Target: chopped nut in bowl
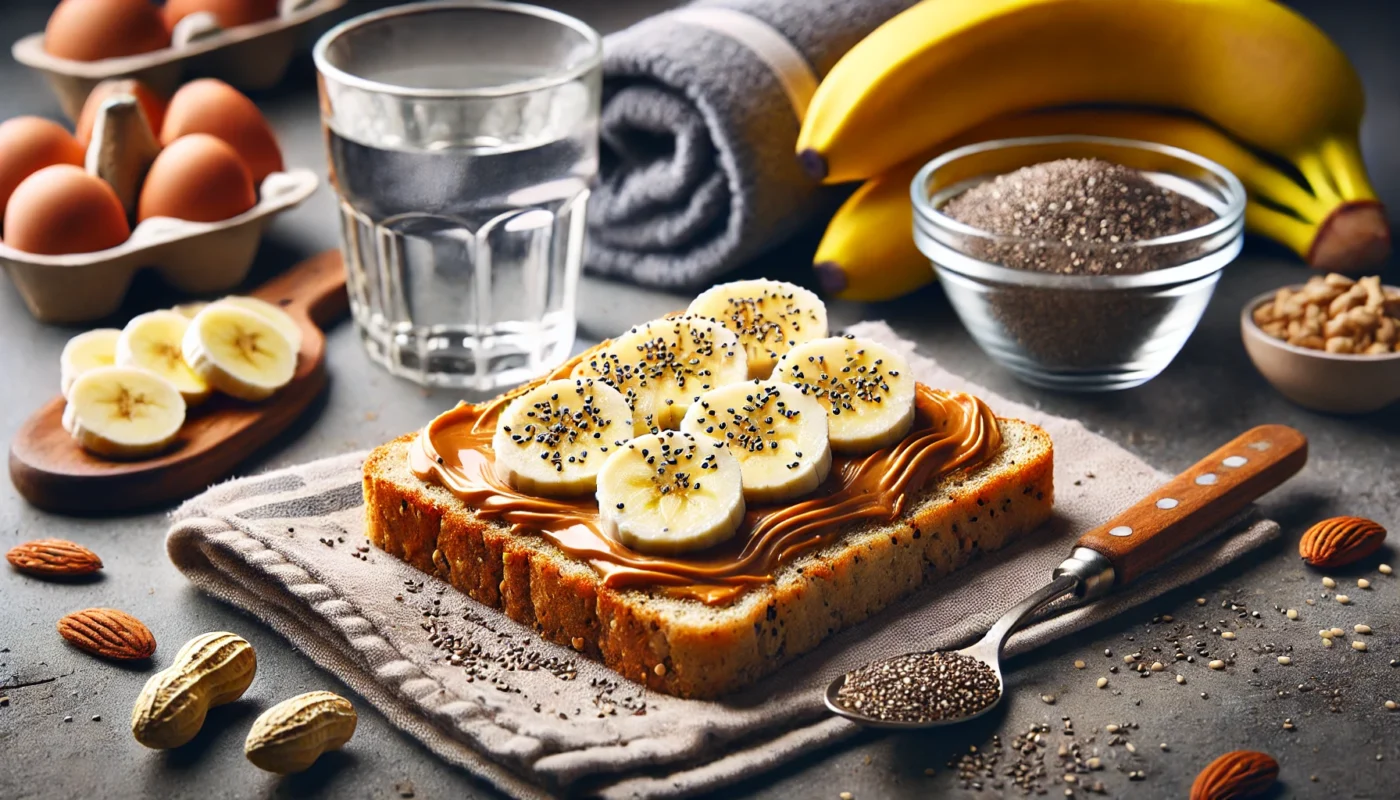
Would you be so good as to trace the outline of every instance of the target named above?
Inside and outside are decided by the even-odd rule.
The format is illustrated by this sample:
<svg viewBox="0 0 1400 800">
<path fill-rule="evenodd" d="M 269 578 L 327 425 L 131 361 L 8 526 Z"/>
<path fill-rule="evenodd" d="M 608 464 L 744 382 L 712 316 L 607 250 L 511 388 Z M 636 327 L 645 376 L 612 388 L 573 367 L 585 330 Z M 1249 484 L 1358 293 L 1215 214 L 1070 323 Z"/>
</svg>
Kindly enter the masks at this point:
<svg viewBox="0 0 1400 800">
<path fill-rule="evenodd" d="M 1356 280 L 1340 275 L 1314 276 L 1305 285 L 1285 287 L 1257 297 L 1247 304 L 1240 319 L 1245 347 L 1256 367 L 1275 388 L 1298 404 L 1314 410 L 1342 413 L 1365 413 L 1378 410 L 1400 399 L 1400 289 L 1382 285 L 1377 275 Z"/>
</svg>

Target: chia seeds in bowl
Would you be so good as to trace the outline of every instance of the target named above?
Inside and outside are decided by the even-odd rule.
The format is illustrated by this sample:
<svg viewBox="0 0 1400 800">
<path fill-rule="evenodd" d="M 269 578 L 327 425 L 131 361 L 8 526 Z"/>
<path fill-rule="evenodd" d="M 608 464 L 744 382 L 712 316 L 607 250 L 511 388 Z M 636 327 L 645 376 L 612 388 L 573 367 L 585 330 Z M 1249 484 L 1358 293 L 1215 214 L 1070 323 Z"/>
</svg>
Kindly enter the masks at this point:
<svg viewBox="0 0 1400 800">
<path fill-rule="evenodd" d="M 952 151 L 927 164 L 912 183 L 916 243 L 933 263 L 953 307 L 982 349 L 1023 380 L 1036 385 L 1075 390 L 1112 390 L 1139 385 L 1161 372 L 1180 350 L 1203 314 L 1222 268 L 1238 254 L 1242 241 L 1244 189 L 1226 169 L 1186 151 L 1149 143 L 1094 137 L 1061 136 L 989 142 Z"/>
</svg>

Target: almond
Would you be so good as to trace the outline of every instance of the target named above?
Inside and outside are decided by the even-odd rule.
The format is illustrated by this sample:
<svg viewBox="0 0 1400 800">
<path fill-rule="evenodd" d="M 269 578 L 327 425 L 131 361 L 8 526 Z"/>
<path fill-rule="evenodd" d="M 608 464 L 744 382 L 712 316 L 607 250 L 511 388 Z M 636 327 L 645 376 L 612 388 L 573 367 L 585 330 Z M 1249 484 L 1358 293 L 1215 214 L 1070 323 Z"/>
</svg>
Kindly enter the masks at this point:
<svg viewBox="0 0 1400 800">
<path fill-rule="evenodd" d="M 97 656 L 117 660 L 139 660 L 151 657 L 156 649 L 156 642 L 151 632 L 140 620 L 119 610 L 107 608 L 92 608 L 69 614 L 58 621 L 57 628 L 62 637 L 80 649 Z"/>
<path fill-rule="evenodd" d="M 17 569 L 28 574 L 44 577 L 57 577 L 87 575 L 100 570 L 103 565 L 101 560 L 95 553 L 75 543 L 59 539 L 43 539 L 20 544 L 7 552 L 7 560 Z"/>
<path fill-rule="evenodd" d="M 1303 536 L 1299 544 L 1299 552 L 1305 562 L 1315 567 L 1337 567 L 1352 563 L 1372 554 L 1380 548 L 1386 536 L 1386 529 L 1376 522 L 1364 518 L 1343 516 L 1324 520 L 1311 527 Z"/>
<path fill-rule="evenodd" d="M 1275 782 L 1279 773 L 1279 765 L 1273 757 L 1261 752 L 1240 750 L 1224 754 L 1209 764 L 1196 778 L 1190 791 L 1190 800 L 1235 800 L 1257 796 L 1268 790 Z"/>
</svg>

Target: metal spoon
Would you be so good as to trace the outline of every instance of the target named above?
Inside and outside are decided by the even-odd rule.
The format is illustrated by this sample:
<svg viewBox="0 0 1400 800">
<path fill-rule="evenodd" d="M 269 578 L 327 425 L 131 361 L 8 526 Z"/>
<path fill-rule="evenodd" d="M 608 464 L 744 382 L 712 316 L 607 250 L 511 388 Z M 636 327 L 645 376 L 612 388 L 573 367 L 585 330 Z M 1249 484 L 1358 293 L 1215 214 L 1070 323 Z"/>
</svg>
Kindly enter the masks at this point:
<svg viewBox="0 0 1400 800">
<path fill-rule="evenodd" d="M 832 712 L 866 726 L 910 730 L 969 721 L 993 709 L 1005 693 L 1000 658 L 1005 641 L 1022 623 L 1042 610 L 1053 614 L 1096 599 L 1132 581 L 1197 544 L 1263 494 L 1283 483 L 1303 467 L 1307 458 L 1307 439 L 1297 430 L 1281 425 L 1266 425 L 1251 429 L 1210 455 L 1110 521 L 1082 535 L 1070 556 L 1055 569 L 1050 582 L 1008 610 L 977 643 L 953 653 L 979 660 L 993 671 L 1001 691 L 981 709 L 945 718 L 911 721 L 883 718 L 874 710 L 857 711 L 842 702 L 840 692 L 851 672 L 837 677 L 826 688 L 825 703 Z"/>
</svg>

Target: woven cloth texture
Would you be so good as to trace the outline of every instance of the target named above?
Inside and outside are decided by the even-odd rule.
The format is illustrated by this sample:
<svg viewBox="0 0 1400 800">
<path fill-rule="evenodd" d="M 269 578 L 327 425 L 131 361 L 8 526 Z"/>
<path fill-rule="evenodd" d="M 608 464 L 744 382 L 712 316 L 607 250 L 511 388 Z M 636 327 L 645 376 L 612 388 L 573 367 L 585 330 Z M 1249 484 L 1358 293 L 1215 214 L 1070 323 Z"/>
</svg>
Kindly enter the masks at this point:
<svg viewBox="0 0 1400 800">
<path fill-rule="evenodd" d="M 1000 416 L 1026 419 L 1045 428 L 1055 441 L 1055 518 L 1043 529 L 993 556 L 986 556 L 817 648 L 742 694 L 719 701 L 682 700 L 646 690 L 572 651 L 541 640 L 534 632 L 379 550 L 365 552 L 360 452 L 219 485 L 179 508 L 167 539 L 168 555 L 196 586 L 266 622 L 319 664 L 342 679 L 398 727 L 447 760 L 520 799 L 572 794 L 614 798 L 687 796 L 732 783 L 853 735 L 857 727 L 824 711 L 820 690 L 832 677 L 867 661 L 909 651 L 952 647 L 984 632 L 1003 610 L 1045 582 L 1079 535 L 1148 493 L 1168 477 L 1078 423 L 1008 401 L 946 372 L 881 323 L 862 323 L 850 331 L 886 343 L 908 356 L 917 379 L 935 387 L 970 391 L 984 398 Z M 1223 566 L 1278 535 L 1278 525 L 1250 512 L 1184 558 L 1117 594 L 1029 626 L 1010 638 L 1008 655 L 1020 654 L 1125 611 Z M 455 638 L 471 657 L 458 665 L 431 641 L 429 629 Z"/>
</svg>

